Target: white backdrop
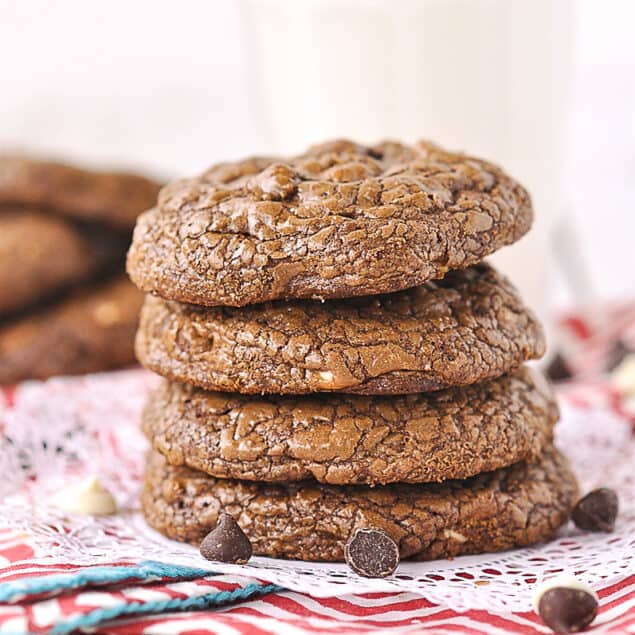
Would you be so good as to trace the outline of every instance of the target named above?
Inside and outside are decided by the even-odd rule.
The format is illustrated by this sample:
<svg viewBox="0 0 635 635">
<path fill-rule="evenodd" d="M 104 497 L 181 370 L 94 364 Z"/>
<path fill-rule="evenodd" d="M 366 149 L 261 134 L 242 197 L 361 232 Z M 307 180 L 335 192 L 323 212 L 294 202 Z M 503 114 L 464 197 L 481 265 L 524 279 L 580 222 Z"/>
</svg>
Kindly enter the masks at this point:
<svg viewBox="0 0 635 635">
<path fill-rule="evenodd" d="M 107 3 L 39 0 L 0 0 L 0 145 L 73 158 L 98 164 L 125 164 L 168 177 L 196 172 L 215 160 L 268 151 L 271 140 L 261 123 L 261 106 L 254 97 L 254 52 L 244 38 L 245 23 L 254 17 L 243 2 L 190 0 L 167 2 L 113 0 Z M 635 45 L 631 30 L 635 20 L 635 4 L 626 0 L 582 0 L 574 3 L 571 18 L 571 84 L 561 133 L 565 141 L 561 177 L 563 207 L 577 235 L 582 265 L 590 274 L 582 284 L 596 296 L 607 297 L 635 293 L 635 261 L 632 244 L 635 237 Z M 304 79 L 281 71 L 278 89 L 283 100 Z M 526 267 L 535 266 L 529 249 L 522 255 Z M 454 144 L 455 139 L 438 138 L 439 143 Z M 432 136 L 425 125 L 419 136 Z M 279 38 L 292 40 L 291 34 L 280 33 Z M 476 153 L 479 148 L 461 144 Z M 559 298 L 568 297 L 561 287 Z M 485 5 L 493 0 L 478 0 Z"/>
</svg>

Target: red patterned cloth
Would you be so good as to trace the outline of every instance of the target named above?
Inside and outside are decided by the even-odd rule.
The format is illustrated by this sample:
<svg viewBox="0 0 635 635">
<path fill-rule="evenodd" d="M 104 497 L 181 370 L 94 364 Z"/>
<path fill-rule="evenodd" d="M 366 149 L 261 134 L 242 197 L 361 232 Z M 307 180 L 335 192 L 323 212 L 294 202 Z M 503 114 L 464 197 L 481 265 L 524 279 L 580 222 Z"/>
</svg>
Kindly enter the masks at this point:
<svg viewBox="0 0 635 635">
<path fill-rule="evenodd" d="M 143 583 L 131 581 L 113 586 L 87 584 L 76 589 L 12 598 L 11 603 L 0 604 L 0 633 L 70 633 L 74 623 L 85 624 L 82 620 L 94 615 L 94 634 L 118 634 L 239 635 L 341 633 L 361 634 L 382 632 L 394 635 L 405 633 L 465 634 L 550 633 L 533 612 L 497 614 L 479 610 L 456 612 L 411 593 L 370 593 L 340 597 L 316 598 L 298 592 L 278 591 L 261 594 L 267 587 L 261 585 L 249 599 L 220 606 L 206 603 L 206 598 L 217 597 L 218 592 L 230 594 L 260 584 L 257 580 L 234 575 L 219 575 L 190 580 L 165 578 Z M 631 399 L 618 393 L 601 370 L 607 351 L 615 340 L 632 338 L 635 333 L 635 307 L 621 307 L 605 314 L 604 319 L 569 316 L 562 323 L 574 348 L 572 355 L 576 376 L 558 388 L 560 399 L 580 409 L 603 408 L 635 425 L 635 410 Z M 0 533 L 0 584 L 45 578 L 55 574 L 77 574 L 83 568 L 62 563 L 35 564 L 28 540 L 12 531 Z M 600 610 L 591 632 L 615 635 L 635 631 L 635 572 L 632 561 L 625 563 L 624 579 L 600 590 Z M 142 615 L 144 608 L 172 601 L 189 601 L 193 610 Z M 12 391 L 0 392 L 5 409 L 12 406 Z M 104 620 L 109 609 L 121 616 L 113 620 Z"/>
<path fill-rule="evenodd" d="M 430 603 L 424 598 L 406 593 L 357 595 L 338 598 L 313 598 L 296 592 L 278 592 L 215 609 L 130 617 L 100 624 L 92 633 L 114 635 L 206 635 L 210 634 L 229 635 L 306 635 L 319 633 L 362 634 L 382 632 L 396 635 L 404 633 L 467 634 L 541 633 L 549 632 L 533 612 L 498 615 L 481 611 L 458 613 Z M 49 633 L 54 626 L 105 607 L 177 598 L 191 598 L 220 590 L 224 591 L 238 588 L 245 581 L 231 576 L 218 576 L 200 580 L 147 584 L 116 589 L 89 588 L 62 596 L 21 604 L 0 606 L 0 633 Z M 621 582 L 600 592 L 600 612 L 594 624 L 593 632 L 615 635 L 631 632 L 635 625 L 635 574 Z M 2 557 L 12 562 L 3 567 L 0 582 L 38 575 L 74 571 L 61 565 L 34 570 L 19 563 L 31 555 L 20 541 L 5 537 L 0 545 Z"/>
</svg>

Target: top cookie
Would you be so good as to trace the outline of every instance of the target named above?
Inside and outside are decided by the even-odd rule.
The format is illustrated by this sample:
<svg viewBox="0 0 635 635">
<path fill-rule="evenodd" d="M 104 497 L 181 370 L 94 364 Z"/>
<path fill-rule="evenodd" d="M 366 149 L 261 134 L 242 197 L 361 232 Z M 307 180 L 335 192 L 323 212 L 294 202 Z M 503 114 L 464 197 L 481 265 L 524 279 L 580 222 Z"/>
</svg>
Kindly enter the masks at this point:
<svg viewBox="0 0 635 635">
<path fill-rule="evenodd" d="M 59 163 L 14 156 L 0 156 L 0 205 L 17 205 L 50 209 L 62 215 L 87 222 L 102 224 L 117 230 L 128 232 L 133 228 L 138 214 L 155 204 L 160 185 L 142 176 L 129 173 L 90 171 Z"/>
<path fill-rule="evenodd" d="M 241 306 L 275 299 L 340 298 L 397 291 L 443 276 L 448 270 L 466 267 L 526 234 L 531 224 L 532 212 L 529 196 L 521 186 L 492 164 L 422 142 L 412 146 L 386 142 L 367 148 L 348 141 L 335 141 L 311 148 L 305 154 L 289 159 L 258 158 L 216 165 L 197 178 L 175 182 L 161 190 L 158 206 L 139 217 L 128 257 L 128 272 L 140 289 L 173 300 L 208 306 Z"/>
</svg>

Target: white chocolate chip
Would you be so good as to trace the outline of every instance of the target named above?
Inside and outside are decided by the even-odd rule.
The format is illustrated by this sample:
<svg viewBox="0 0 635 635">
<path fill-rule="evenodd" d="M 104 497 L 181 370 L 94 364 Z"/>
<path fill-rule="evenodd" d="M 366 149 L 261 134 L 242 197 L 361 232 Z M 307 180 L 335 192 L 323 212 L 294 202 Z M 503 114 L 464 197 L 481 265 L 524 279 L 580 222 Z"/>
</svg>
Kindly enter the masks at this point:
<svg viewBox="0 0 635 635">
<path fill-rule="evenodd" d="M 115 302 L 102 302 L 95 307 L 93 314 L 95 320 L 100 326 L 109 327 L 121 321 L 121 311 Z"/>
<path fill-rule="evenodd" d="M 578 580 L 573 576 L 569 574 L 561 574 L 545 581 L 535 590 L 533 597 L 533 605 L 534 611 L 538 614 L 540 600 L 544 593 L 554 588 L 565 588 L 582 591 L 591 595 L 595 600 L 599 602 L 597 594 L 589 585 Z"/>
<path fill-rule="evenodd" d="M 320 371 L 319 370 L 318 375 L 323 386 L 326 387 L 330 385 L 333 381 L 334 380 L 334 376 L 333 372 L 329 371 Z"/>
<path fill-rule="evenodd" d="M 53 506 L 68 512 L 72 513 L 92 515 L 106 515 L 113 514 L 117 511 L 115 499 L 112 495 L 100 482 L 96 477 L 90 477 L 79 483 L 66 487 L 54 496 L 52 502 Z"/>
<path fill-rule="evenodd" d="M 627 395 L 635 395 L 635 354 L 628 354 L 622 361 L 611 373 L 612 382 L 618 391 Z"/>
<path fill-rule="evenodd" d="M 453 530 L 447 530 L 447 528 L 444 532 L 445 537 L 448 539 L 456 541 L 456 542 L 463 543 L 467 541 L 466 537 L 460 533 Z"/>
</svg>

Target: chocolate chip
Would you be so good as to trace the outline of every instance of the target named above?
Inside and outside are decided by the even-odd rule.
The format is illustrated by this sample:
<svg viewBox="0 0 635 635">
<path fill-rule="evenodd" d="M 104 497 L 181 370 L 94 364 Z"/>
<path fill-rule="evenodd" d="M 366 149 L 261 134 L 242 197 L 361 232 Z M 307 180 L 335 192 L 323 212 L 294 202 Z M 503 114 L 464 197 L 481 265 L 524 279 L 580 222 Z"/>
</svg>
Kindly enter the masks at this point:
<svg viewBox="0 0 635 635">
<path fill-rule="evenodd" d="M 250 558 L 252 554 L 252 547 L 248 538 L 231 515 L 223 512 L 219 517 L 216 527 L 206 535 L 200 546 L 200 552 L 202 556 L 209 560 L 228 563 L 245 564 Z"/>
<path fill-rule="evenodd" d="M 617 340 L 609 351 L 607 356 L 606 365 L 606 371 L 610 372 L 616 369 L 629 354 L 635 352 L 621 340 Z"/>
<path fill-rule="evenodd" d="M 573 587 L 555 587 L 545 591 L 538 602 L 538 612 L 544 623 L 556 633 L 569 633 L 581 631 L 591 624 L 596 616 L 598 608 L 598 602 L 594 593 L 585 590 L 580 586 Z"/>
<path fill-rule="evenodd" d="M 547 368 L 546 373 L 550 380 L 554 382 L 564 381 L 573 377 L 568 365 L 563 355 L 558 352 L 553 358 Z"/>
<path fill-rule="evenodd" d="M 382 529 L 368 528 L 360 528 L 355 531 L 345 546 L 345 560 L 350 568 L 359 575 L 372 578 L 387 577 L 395 571 L 399 563 L 399 552 L 398 545 Z"/>
<path fill-rule="evenodd" d="M 612 489 L 606 488 L 600 488 L 592 491 L 581 499 L 576 505 L 572 513 L 572 518 L 577 527 L 581 529 L 597 532 L 597 531 L 612 532 L 614 528 L 616 518 L 618 511 L 618 500 L 617 495 Z"/>
</svg>

